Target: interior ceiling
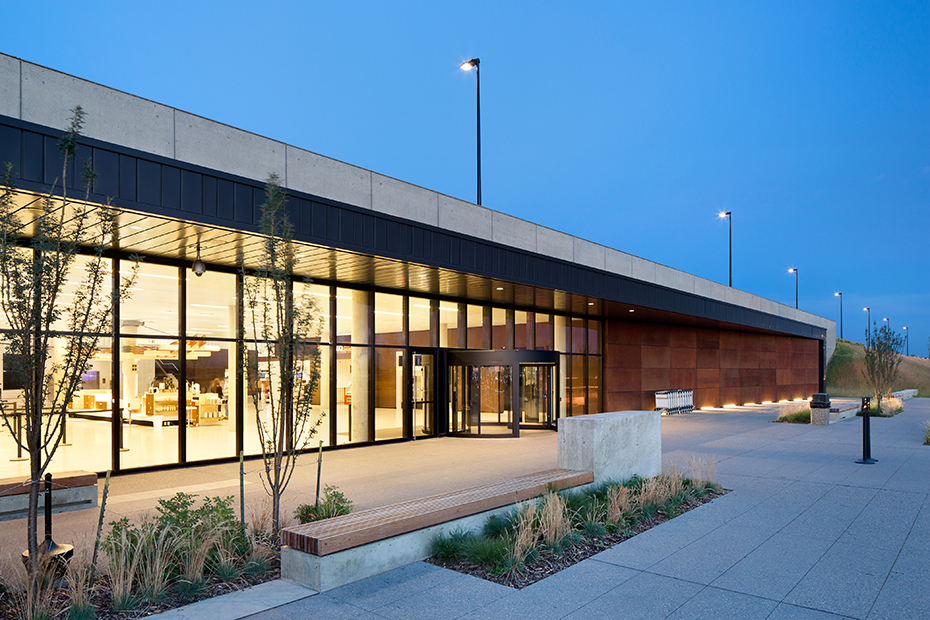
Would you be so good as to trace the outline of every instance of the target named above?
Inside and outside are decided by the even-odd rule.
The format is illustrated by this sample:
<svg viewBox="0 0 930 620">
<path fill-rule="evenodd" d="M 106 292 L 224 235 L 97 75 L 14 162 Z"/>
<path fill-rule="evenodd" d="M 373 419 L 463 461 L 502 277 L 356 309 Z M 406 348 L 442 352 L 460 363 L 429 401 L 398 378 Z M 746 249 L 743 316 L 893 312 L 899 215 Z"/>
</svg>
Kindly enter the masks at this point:
<svg viewBox="0 0 930 620">
<path fill-rule="evenodd" d="M 295 242 L 297 259 L 296 274 L 323 283 L 356 284 L 406 292 L 413 295 L 423 294 L 500 304 L 627 320 L 668 323 L 713 328 L 727 327 L 764 333 L 768 331 L 651 308 L 620 303 L 430 266 L 310 244 Z M 202 260 L 209 264 L 238 267 L 240 254 L 246 268 L 257 266 L 261 253 L 262 235 L 122 209 L 117 209 L 117 229 L 112 247 L 120 251 L 193 262 L 199 241 Z M 13 196 L 13 208 L 23 224 L 23 237 L 31 236 L 45 196 L 19 190 Z M 72 200 L 65 203 L 55 198 L 56 214 L 63 208 L 66 222 L 73 221 L 76 209 L 85 206 L 95 210 L 99 205 Z"/>
</svg>

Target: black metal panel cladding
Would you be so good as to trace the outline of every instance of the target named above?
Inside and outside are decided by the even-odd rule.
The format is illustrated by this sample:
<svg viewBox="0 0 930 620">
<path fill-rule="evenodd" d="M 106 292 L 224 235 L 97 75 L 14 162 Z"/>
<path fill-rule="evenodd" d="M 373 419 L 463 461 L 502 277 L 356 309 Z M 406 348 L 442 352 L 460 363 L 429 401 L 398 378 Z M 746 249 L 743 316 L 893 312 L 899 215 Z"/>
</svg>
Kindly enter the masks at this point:
<svg viewBox="0 0 930 620">
<path fill-rule="evenodd" d="M 691 316 L 813 338 L 826 336 L 821 328 L 545 256 L 299 192 L 289 191 L 288 211 L 293 221 L 298 241 L 439 267 Z M 264 200 L 264 183 L 87 138 L 82 138 L 79 155 L 92 158 L 99 174 L 90 198 L 101 203 L 112 196 L 114 206 L 253 232 L 258 232 L 259 206 Z M 21 188 L 37 191 L 45 191 L 61 175 L 61 156 L 56 144 L 60 131 L 0 115 L 0 162 L 11 162 Z M 69 170 L 72 187 L 80 185 Z"/>
</svg>

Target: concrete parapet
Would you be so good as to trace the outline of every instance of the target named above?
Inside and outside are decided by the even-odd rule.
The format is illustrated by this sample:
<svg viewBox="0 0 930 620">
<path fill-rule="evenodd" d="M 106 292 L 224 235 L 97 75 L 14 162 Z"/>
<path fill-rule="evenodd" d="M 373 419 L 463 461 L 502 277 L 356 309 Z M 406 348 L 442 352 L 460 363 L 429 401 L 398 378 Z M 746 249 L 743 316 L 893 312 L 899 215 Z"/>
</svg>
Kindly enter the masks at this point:
<svg viewBox="0 0 930 620">
<path fill-rule="evenodd" d="M 661 473 L 662 465 L 660 412 L 651 411 L 624 411 L 558 419 L 558 446 L 559 468 L 593 472 L 595 485 L 610 480 L 623 481 L 637 475 L 647 478 Z"/>
</svg>

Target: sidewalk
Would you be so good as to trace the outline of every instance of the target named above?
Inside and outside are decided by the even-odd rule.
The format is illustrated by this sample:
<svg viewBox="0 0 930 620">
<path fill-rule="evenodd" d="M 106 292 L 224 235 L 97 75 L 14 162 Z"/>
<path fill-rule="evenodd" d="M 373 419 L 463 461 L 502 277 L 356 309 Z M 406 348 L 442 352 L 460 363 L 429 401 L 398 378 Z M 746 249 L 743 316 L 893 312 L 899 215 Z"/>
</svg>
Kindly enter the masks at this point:
<svg viewBox="0 0 930 620">
<path fill-rule="evenodd" d="M 340 618 L 721 618 L 759 619 L 925 618 L 930 604 L 930 447 L 921 445 L 923 424 L 930 418 L 930 399 L 907 400 L 904 412 L 892 419 L 872 418 L 872 455 L 880 461 L 873 466 L 853 463 L 861 454 L 861 417 L 822 427 L 770 423 L 775 415 L 761 407 L 740 407 L 663 418 L 663 463 L 686 465 L 690 456 L 716 457 L 719 481 L 732 492 L 520 591 L 419 562 L 324 594 L 310 596 L 246 617 L 264 620 L 317 617 Z M 235 617 L 203 603 L 162 615 L 170 618 Z"/>
</svg>

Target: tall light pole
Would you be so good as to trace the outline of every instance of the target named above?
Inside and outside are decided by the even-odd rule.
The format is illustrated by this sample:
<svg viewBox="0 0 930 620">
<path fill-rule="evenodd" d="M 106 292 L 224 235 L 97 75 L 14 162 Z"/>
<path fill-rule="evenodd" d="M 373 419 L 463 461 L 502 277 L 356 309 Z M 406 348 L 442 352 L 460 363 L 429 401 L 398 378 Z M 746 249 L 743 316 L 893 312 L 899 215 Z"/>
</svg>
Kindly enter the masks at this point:
<svg viewBox="0 0 930 620">
<path fill-rule="evenodd" d="M 787 271 L 790 273 L 794 273 L 796 278 L 796 309 L 798 309 L 798 278 L 799 280 L 798 271 L 800 271 L 796 268 L 791 268 Z"/>
<path fill-rule="evenodd" d="M 729 286 L 732 287 L 732 215 L 731 211 L 727 211 L 719 213 L 719 217 L 728 219 L 729 237 Z"/>
<path fill-rule="evenodd" d="M 903 329 L 905 331 L 906 341 L 906 356 L 910 357 L 909 356 L 909 345 L 908 330 L 907 326 L 904 326 Z"/>
<path fill-rule="evenodd" d="M 871 331 L 870 310 L 869 306 L 862 309 L 867 312 L 867 328 L 866 332 L 867 340 L 867 346 L 871 347 Z"/>
<path fill-rule="evenodd" d="M 480 72 L 479 65 L 480 61 L 477 57 L 461 64 L 460 67 L 467 71 L 474 67 L 476 72 L 476 93 L 477 115 L 477 205 L 481 206 L 482 202 L 481 189 L 481 142 L 480 119 Z"/>
<path fill-rule="evenodd" d="M 840 338 L 843 339 L 843 303 L 842 292 L 836 292 L 835 295 L 839 297 L 840 303 Z"/>
</svg>

